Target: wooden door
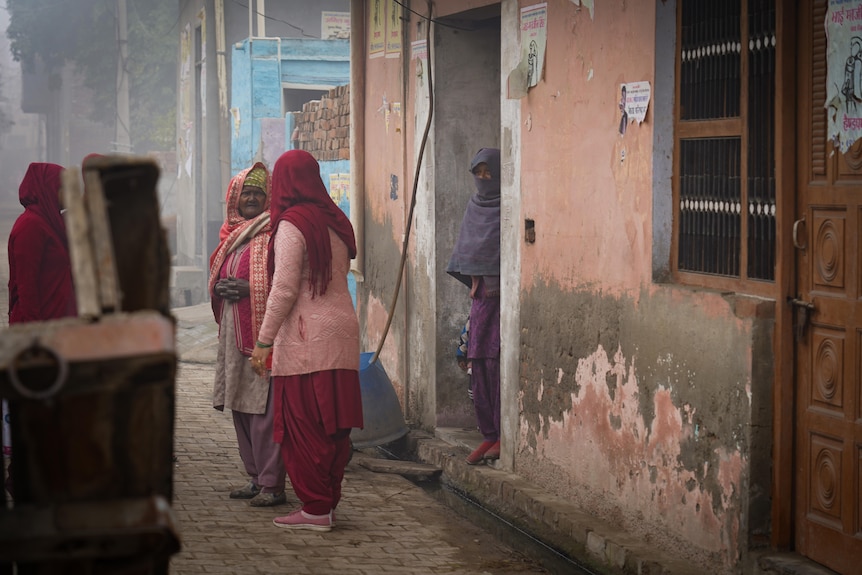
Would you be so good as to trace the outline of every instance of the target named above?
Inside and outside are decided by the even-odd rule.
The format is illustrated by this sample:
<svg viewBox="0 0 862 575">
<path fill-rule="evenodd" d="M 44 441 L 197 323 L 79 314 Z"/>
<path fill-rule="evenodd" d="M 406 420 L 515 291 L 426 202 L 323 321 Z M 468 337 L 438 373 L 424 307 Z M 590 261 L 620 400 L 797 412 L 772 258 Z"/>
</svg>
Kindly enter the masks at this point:
<svg viewBox="0 0 862 575">
<path fill-rule="evenodd" d="M 794 233 L 797 257 L 796 326 L 807 324 L 804 333 L 797 328 L 796 359 L 795 546 L 800 553 L 843 574 L 858 573 L 862 559 L 862 365 L 862 271 L 859 240 L 862 230 L 862 141 L 856 143 L 845 155 L 834 150 L 827 137 L 826 113 L 823 107 L 826 97 L 826 38 L 824 26 L 828 0 L 805 0 L 800 3 L 799 26 L 798 163 L 797 218 Z"/>
</svg>

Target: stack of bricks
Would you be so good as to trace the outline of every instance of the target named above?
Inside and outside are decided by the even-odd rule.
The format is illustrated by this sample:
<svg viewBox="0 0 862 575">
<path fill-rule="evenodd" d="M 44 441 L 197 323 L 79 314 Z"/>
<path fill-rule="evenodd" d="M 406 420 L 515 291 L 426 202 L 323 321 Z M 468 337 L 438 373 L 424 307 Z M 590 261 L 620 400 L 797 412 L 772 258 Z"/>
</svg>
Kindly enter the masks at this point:
<svg viewBox="0 0 862 575">
<path fill-rule="evenodd" d="M 319 161 L 349 160 L 349 149 L 350 120 L 349 103 L 349 84 L 332 89 L 321 99 L 308 102 L 304 104 L 301 112 L 294 113 L 296 124 L 292 137 L 294 148 L 308 151 Z"/>
</svg>

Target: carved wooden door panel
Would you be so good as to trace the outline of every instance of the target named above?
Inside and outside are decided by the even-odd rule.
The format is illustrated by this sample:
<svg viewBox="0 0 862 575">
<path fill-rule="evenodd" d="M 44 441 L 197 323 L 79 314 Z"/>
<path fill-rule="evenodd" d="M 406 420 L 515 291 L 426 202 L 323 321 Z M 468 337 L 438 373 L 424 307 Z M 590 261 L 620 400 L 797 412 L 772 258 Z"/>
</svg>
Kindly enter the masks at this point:
<svg viewBox="0 0 862 575">
<path fill-rule="evenodd" d="M 827 137 L 826 114 L 823 105 L 826 99 L 826 40 L 824 21 L 828 5 L 826 0 L 806 0 L 800 3 L 799 26 L 799 90 L 798 99 L 799 161 L 797 205 L 798 220 L 794 226 L 794 243 L 797 247 L 796 358 L 795 544 L 798 552 L 841 573 L 858 573 L 862 556 L 862 389 L 862 288 L 859 239 L 862 234 L 862 142 L 857 142 L 846 155 L 834 150 Z"/>
</svg>

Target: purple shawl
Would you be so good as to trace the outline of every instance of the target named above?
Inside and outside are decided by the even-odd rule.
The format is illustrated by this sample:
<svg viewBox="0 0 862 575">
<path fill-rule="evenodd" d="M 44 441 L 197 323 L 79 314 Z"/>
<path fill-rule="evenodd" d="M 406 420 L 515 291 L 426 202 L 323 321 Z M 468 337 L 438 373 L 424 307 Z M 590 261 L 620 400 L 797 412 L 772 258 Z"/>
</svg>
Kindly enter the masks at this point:
<svg viewBox="0 0 862 575">
<path fill-rule="evenodd" d="M 486 163 L 492 175 L 491 179 L 486 180 L 474 175 L 477 192 L 471 196 L 464 214 L 456 244 L 446 270 L 451 275 L 469 287 L 472 285 L 471 276 L 496 276 L 489 283 L 499 283 L 500 268 L 500 150 L 493 148 L 481 148 L 471 162 L 471 173 L 479 163 Z"/>
</svg>

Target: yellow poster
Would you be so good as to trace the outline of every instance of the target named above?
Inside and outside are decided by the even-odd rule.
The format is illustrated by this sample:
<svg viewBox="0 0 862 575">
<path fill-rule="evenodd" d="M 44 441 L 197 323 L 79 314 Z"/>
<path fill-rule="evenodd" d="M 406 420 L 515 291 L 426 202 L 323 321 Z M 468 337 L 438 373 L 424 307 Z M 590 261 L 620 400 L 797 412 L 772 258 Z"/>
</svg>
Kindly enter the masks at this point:
<svg viewBox="0 0 862 575">
<path fill-rule="evenodd" d="M 330 195 L 333 200 L 341 209 L 346 211 L 349 207 L 350 173 L 333 173 L 329 175 L 330 185 Z"/>
<path fill-rule="evenodd" d="M 402 48 L 402 31 L 401 6 L 396 2 L 392 0 L 387 0 L 389 5 L 386 32 L 386 46 L 385 50 L 387 58 L 395 58 L 400 57 Z"/>
<path fill-rule="evenodd" d="M 371 11 L 369 17 L 369 58 L 375 58 L 384 56 L 386 47 L 386 16 L 385 3 L 391 0 L 372 0 L 369 5 Z"/>
</svg>

